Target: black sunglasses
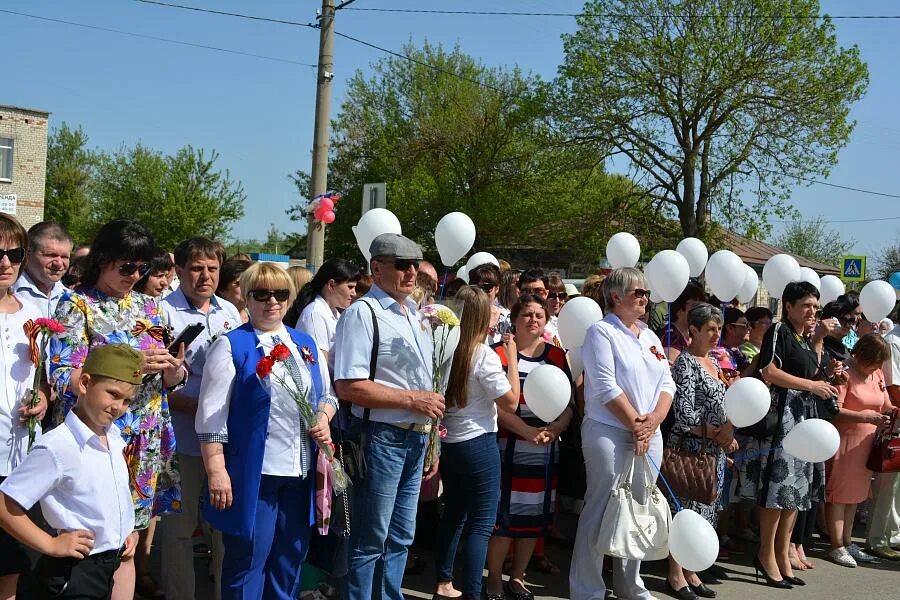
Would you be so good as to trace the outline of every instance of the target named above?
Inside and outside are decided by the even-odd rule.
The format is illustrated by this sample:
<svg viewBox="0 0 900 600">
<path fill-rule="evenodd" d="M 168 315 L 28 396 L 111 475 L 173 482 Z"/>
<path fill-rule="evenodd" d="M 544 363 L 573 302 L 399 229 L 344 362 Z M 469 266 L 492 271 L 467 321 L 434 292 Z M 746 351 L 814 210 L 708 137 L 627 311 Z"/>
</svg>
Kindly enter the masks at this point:
<svg viewBox="0 0 900 600">
<path fill-rule="evenodd" d="M 279 302 L 286 302 L 290 295 L 290 290 L 286 289 L 271 290 L 261 289 L 251 290 L 249 294 L 251 298 L 259 302 L 268 302 L 273 297 Z"/>
<path fill-rule="evenodd" d="M 389 264 L 393 264 L 394 268 L 399 271 L 405 272 L 411 267 L 418 271 L 420 262 L 418 259 L 404 259 L 396 258 L 392 261 L 383 261 Z"/>
<path fill-rule="evenodd" d="M 484 291 L 485 293 L 489 293 L 499 284 L 493 283 L 486 282 L 478 284 L 478 287 Z"/>
<path fill-rule="evenodd" d="M 633 293 L 635 298 L 639 299 L 643 297 L 649 298 L 651 294 L 651 291 L 647 289 L 636 288 L 628 292 Z"/>
<path fill-rule="evenodd" d="M 19 264 L 23 262 L 26 252 L 24 248 L 20 247 L 17 247 L 4 250 L 0 249 L 0 260 L 2 260 L 4 256 L 7 257 L 12 264 Z"/>
<path fill-rule="evenodd" d="M 550 291 L 547 296 L 547 299 L 552 300 L 566 300 L 569 295 L 565 292 L 554 292 Z"/>
<path fill-rule="evenodd" d="M 121 275 L 127 277 L 132 275 L 136 272 L 140 273 L 140 277 L 146 276 L 150 271 L 153 266 L 149 263 L 144 263 L 140 264 L 132 262 L 125 262 L 118 265 L 118 270 Z"/>
</svg>

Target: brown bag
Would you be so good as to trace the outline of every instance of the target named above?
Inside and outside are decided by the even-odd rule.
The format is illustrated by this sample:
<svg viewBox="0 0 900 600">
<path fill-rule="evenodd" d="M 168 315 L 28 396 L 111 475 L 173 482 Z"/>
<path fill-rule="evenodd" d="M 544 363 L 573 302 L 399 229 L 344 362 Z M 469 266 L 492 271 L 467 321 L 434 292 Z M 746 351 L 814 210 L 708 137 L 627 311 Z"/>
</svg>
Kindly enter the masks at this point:
<svg viewBox="0 0 900 600">
<path fill-rule="evenodd" d="M 898 416 L 898 408 L 892 410 L 890 423 L 886 429 L 877 434 L 870 454 L 867 463 L 867 468 L 877 473 L 889 473 L 900 472 L 900 437 L 895 431 L 895 427 Z"/>
<path fill-rule="evenodd" d="M 698 453 L 690 452 L 682 447 L 678 448 L 664 447 L 661 475 L 666 481 L 674 494 L 680 499 L 697 501 L 709 505 L 714 504 L 720 493 L 718 480 L 716 455 L 708 453 L 705 449 Z M 704 449 L 707 442 L 706 433 L 706 427 L 705 422 L 702 426 L 703 437 L 702 441 Z"/>
</svg>

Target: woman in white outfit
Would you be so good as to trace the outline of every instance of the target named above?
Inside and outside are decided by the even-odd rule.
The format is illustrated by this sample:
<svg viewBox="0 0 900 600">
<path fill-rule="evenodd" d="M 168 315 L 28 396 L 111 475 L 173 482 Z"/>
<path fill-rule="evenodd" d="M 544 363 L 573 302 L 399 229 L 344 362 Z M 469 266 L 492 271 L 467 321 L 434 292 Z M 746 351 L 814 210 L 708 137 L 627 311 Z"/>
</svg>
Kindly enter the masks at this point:
<svg viewBox="0 0 900 600">
<path fill-rule="evenodd" d="M 675 387 L 661 341 L 640 319 L 647 307 L 650 293 L 643 274 L 634 268 L 621 268 L 613 271 L 602 283 L 602 292 L 608 312 L 604 320 L 589 327 L 583 348 L 585 385 L 585 416 L 582 426 L 582 445 L 587 475 L 585 506 L 580 518 L 570 573 L 570 597 L 574 600 L 603 600 L 606 588 L 602 575 L 602 557 L 598 556 L 595 547 L 606 507 L 617 479 L 632 456 L 648 454 L 656 465 L 661 463 L 663 444 L 659 427 L 671 407 Z M 652 599 L 640 577 L 640 561 L 613 559 L 613 588 L 618 599 L 625 600 Z M 633 491 L 637 500 L 645 502 L 646 490 L 640 461 L 636 463 Z M 655 471 L 649 479 L 656 480 Z"/>
</svg>

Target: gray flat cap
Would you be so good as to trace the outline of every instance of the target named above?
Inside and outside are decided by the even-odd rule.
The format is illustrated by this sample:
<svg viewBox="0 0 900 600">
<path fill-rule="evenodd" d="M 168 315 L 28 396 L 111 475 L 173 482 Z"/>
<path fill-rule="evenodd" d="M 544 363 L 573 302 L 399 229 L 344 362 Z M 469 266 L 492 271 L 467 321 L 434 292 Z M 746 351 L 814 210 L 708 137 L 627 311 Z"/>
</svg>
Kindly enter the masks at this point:
<svg viewBox="0 0 900 600">
<path fill-rule="evenodd" d="M 423 260 L 423 255 L 420 246 L 408 238 L 400 234 L 386 233 L 375 237 L 370 246 L 370 255 L 372 258 L 379 257 L 391 257 L 403 259 L 412 259 Z"/>
</svg>

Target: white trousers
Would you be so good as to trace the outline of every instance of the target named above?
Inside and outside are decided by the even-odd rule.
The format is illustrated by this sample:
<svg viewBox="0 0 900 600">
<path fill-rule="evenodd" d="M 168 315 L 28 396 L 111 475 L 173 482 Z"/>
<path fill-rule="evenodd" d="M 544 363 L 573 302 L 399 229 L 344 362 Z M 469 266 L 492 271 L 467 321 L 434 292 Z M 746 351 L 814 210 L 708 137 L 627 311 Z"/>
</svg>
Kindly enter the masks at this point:
<svg viewBox="0 0 900 600">
<path fill-rule="evenodd" d="M 579 519 L 569 579 L 570 583 L 570 598 L 574 600 L 604 600 L 606 588 L 602 574 L 603 556 L 599 554 L 596 545 L 606 507 L 617 479 L 624 469 L 634 450 L 633 434 L 629 431 L 600 423 L 589 418 L 585 418 L 582 425 L 582 444 L 587 476 L 587 488 L 584 508 Z M 647 600 L 653 597 L 645 587 L 640 576 L 641 561 L 625 560 L 612 558 L 614 592 L 619 600 Z M 638 462 L 635 466 L 633 485 L 634 497 L 644 503 L 647 493 L 642 463 Z M 656 465 L 660 465 L 662 457 L 662 435 L 658 431 L 651 441 L 649 455 Z M 649 480 L 655 481 L 657 476 L 655 472 L 650 474 Z"/>
<path fill-rule="evenodd" d="M 868 524 L 866 534 L 868 546 L 872 548 L 883 548 L 900 542 L 900 473 L 881 473 L 876 475 L 872 488 L 873 499 L 868 511 Z"/>
</svg>

